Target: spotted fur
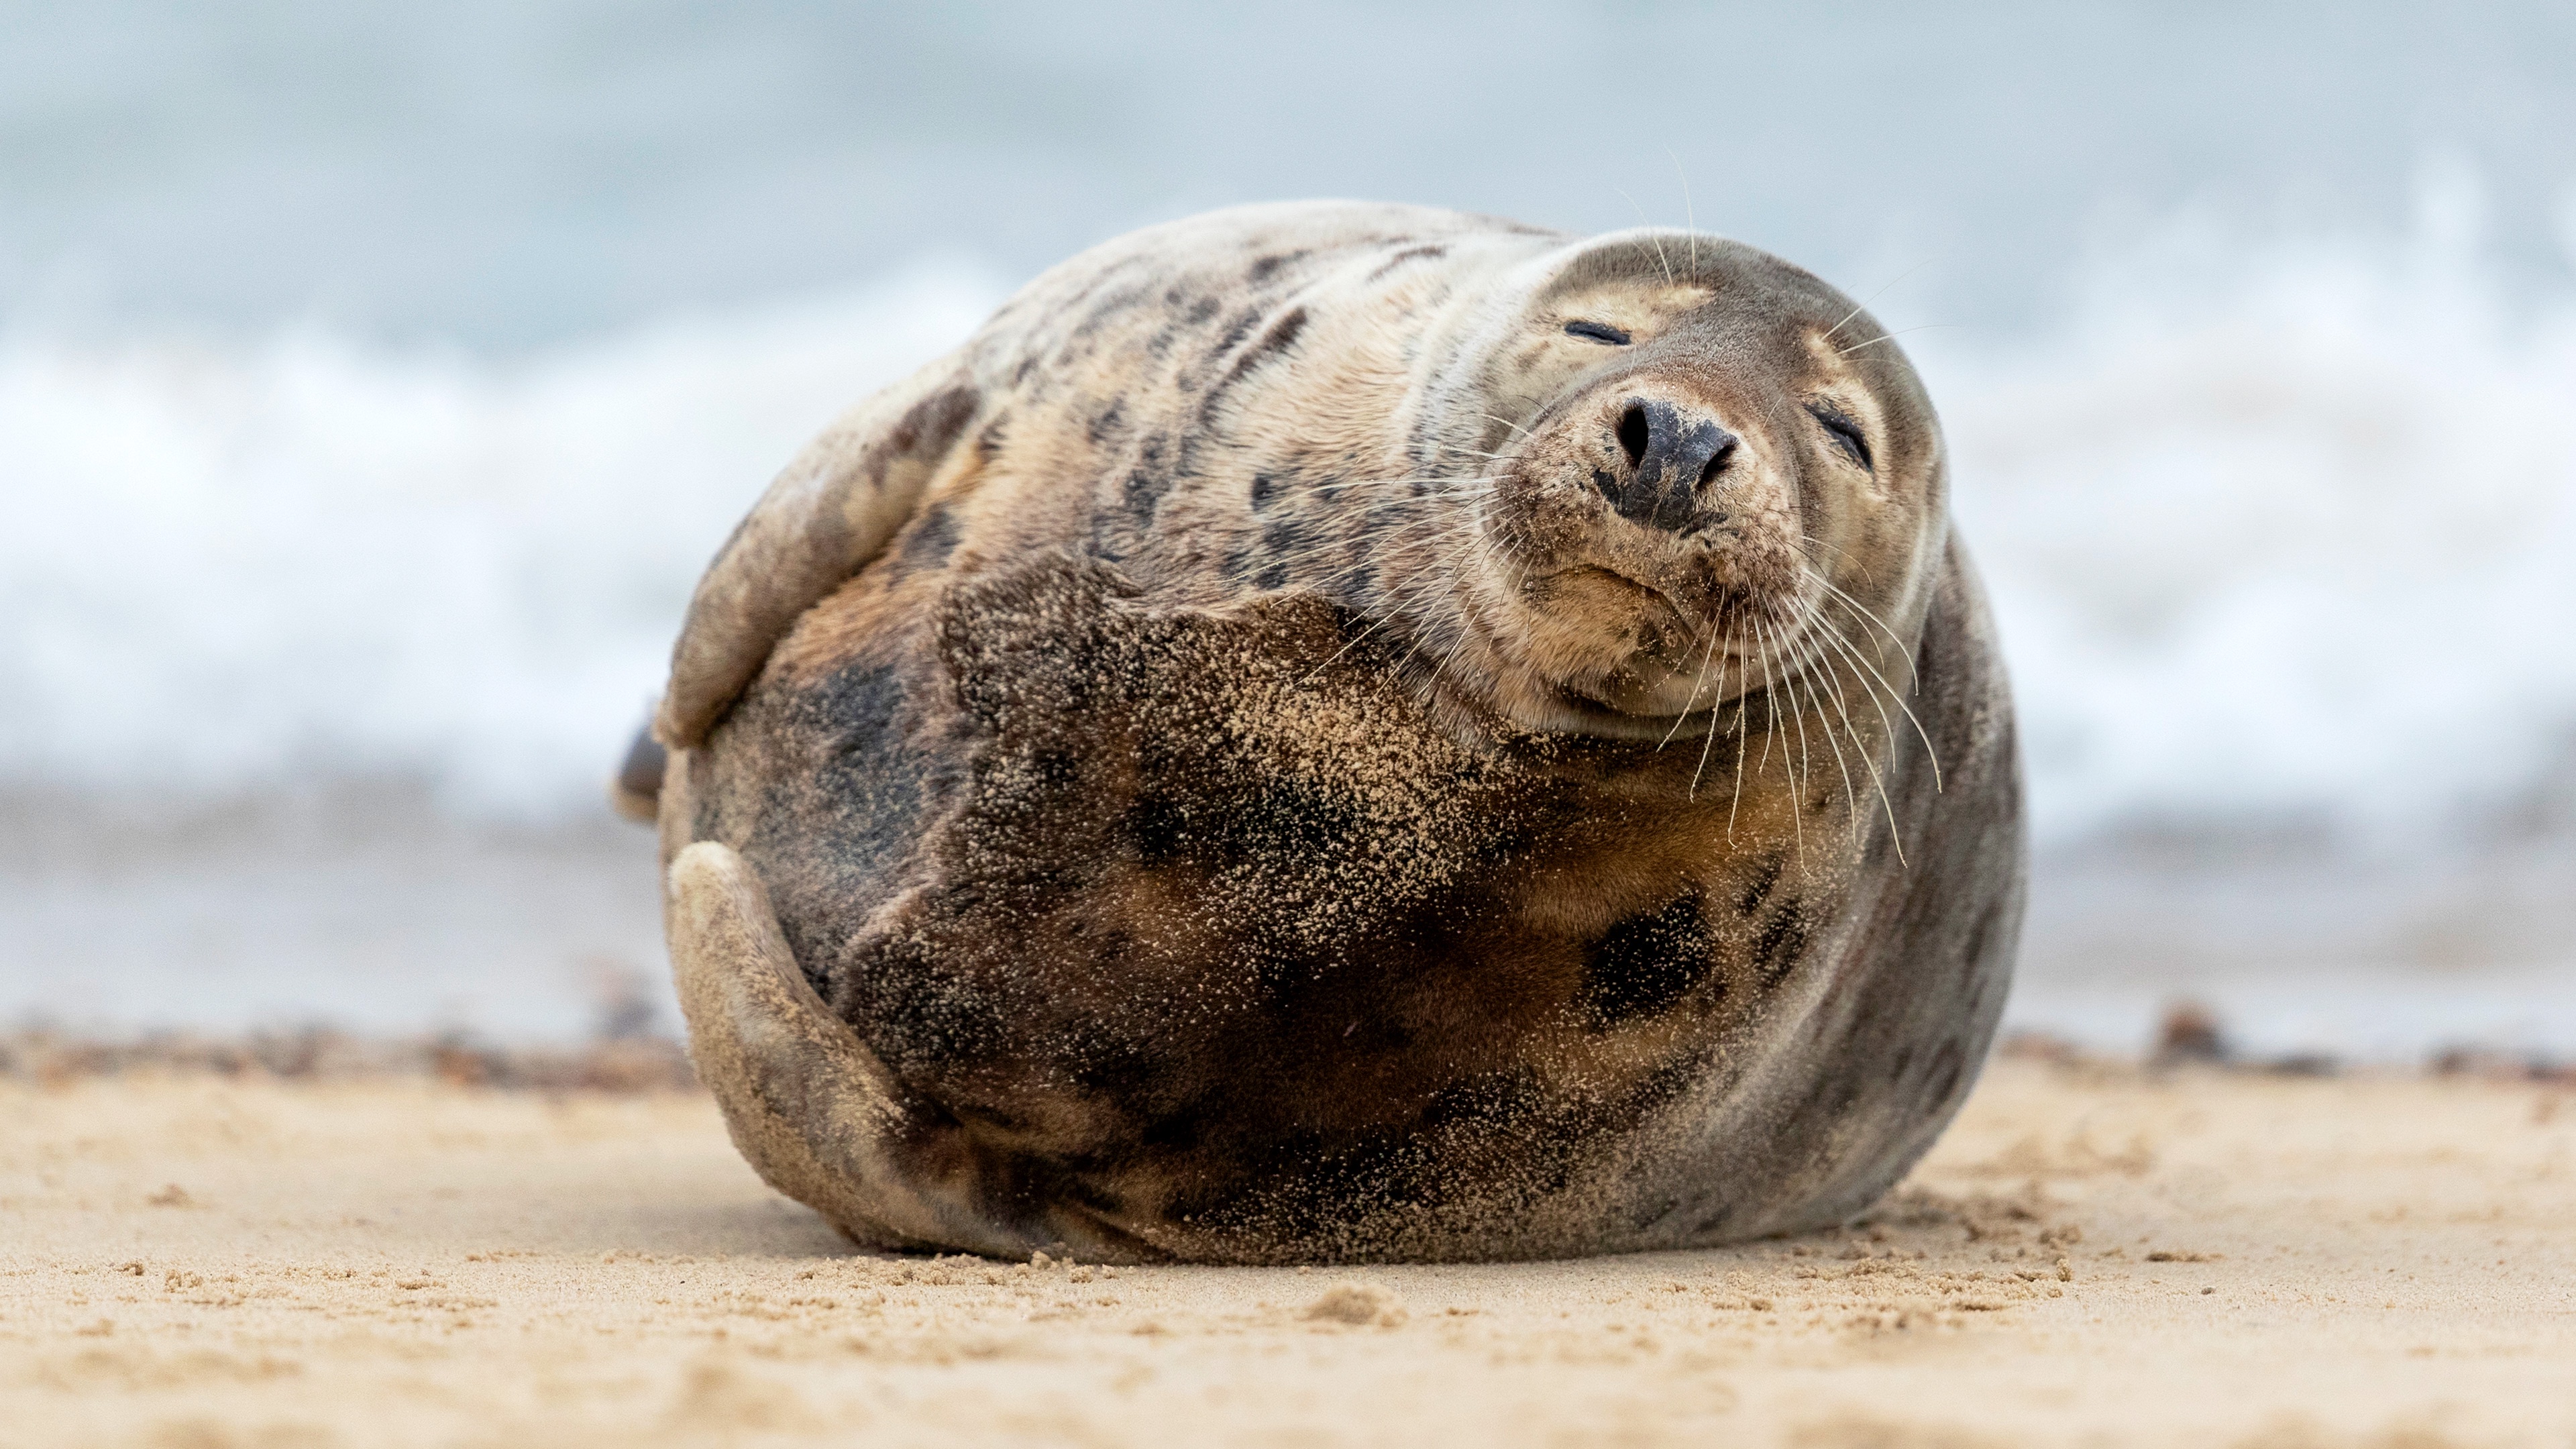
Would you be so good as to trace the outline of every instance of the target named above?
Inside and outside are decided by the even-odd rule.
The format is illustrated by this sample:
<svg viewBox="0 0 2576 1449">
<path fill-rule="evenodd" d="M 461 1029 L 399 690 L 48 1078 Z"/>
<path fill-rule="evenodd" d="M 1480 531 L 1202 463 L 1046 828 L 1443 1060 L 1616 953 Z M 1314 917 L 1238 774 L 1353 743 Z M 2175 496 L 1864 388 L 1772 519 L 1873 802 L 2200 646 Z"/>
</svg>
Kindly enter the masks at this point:
<svg viewBox="0 0 2576 1449">
<path fill-rule="evenodd" d="M 866 1243 L 1014 1254 L 1061 1244 L 1089 1258 L 1238 1260 L 1526 1257 L 1702 1244 L 1829 1222 L 1864 1208 L 1924 1150 L 1969 1090 L 1999 1014 L 2023 905 L 2023 841 L 2009 701 L 1976 579 L 1950 530 L 1939 426 L 1909 366 L 1868 315 L 1809 274 L 1734 242 L 1670 231 L 1580 241 L 1486 218 L 1400 207 L 1316 204 L 1225 211 L 1117 240 L 1041 277 L 958 352 L 854 413 L 786 473 L 718 558 L 691 609 L 657 726 L 671 941 L 700 1066 L 754 1166 Z"/>
</svg>

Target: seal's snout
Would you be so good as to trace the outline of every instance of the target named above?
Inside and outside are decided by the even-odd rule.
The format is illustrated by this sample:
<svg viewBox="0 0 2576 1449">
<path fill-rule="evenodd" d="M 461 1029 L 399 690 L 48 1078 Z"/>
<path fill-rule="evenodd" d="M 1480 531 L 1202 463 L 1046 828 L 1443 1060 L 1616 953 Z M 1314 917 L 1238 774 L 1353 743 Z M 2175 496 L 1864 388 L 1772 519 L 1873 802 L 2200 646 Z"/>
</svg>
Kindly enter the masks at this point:
<svg viewBox="0 0 2576 1449">
<path fill-rule="evenodd" d="M 1740 439 L 1713 418 L 1663 400 L 1643 397 L 1626 400 L 1614 432 L 1627 466 L 1620 470 L 1615 460 L 1595 473 L 1595 483 L 1619 515 L 1641 525 L 1684 532 L 1725 522 L 1723 510 L 1703 506 L 1701 500 L 1739 452 Z"/>
</svg>

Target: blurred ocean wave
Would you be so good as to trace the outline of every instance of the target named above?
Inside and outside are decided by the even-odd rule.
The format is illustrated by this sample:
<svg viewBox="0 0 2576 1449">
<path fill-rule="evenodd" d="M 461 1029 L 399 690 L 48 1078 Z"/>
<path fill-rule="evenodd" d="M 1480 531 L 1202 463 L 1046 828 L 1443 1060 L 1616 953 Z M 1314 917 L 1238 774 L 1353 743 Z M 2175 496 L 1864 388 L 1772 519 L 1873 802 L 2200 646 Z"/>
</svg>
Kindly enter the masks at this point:
<svg viewBox="0 0 2576 1449">
<path fill-rule="evenodd" d="M 1951 437 L 1962 525 L 1989 577 L 2020 699 L 2034 806 L 2043 843 L 2143 829 L 2303 829 L 2373 848 L 2431 845 L 2564 811 L 2576 751 L 2576 485 L 2576 436 L 2565 424 L 2576 390 L 2576 298 L 2509 301 L 2480 263 L 2457 195 L 2406 245 L 2321 242 L 2242 248 L 2192 228 L 2092 270 L 2068 324 L 2015 349 L 1936 359 L 1927 369 Z"/>
<path fill-rule="evenodd" d="M 0 669 L 13 683 L 0 719 L 0 788 L 215 800 L 335 780 L 425 783 L 461 819 L 554 821 L 596 810 L 601 779 L 652 695 L 695 573 L 778 465 L 837 410 L 964 337 L 1007 291 L 994 272 L 957 260 L 917 265 L 865 287 L 765 307 L 699 312 L 509 362 L 293 328 L 249 344 L 175 338 L 104 346 L 24 329 L 0 333 L 0 466 L 13 526 L 0 534 Z M 2016 680 L 2042 843 L 2065 844 L 2136 830 L 2302 828 L 2371 842 L 2442 836 L 2530 808 L 2564 784 L 2576 736 L 2576 487 L 2576 304 L 2508 302 L 2480 265 L 2471 229 L 2432 223 L 2413 243 L 2232 246 L 2185 228 L 2093 268 L 2065 325 L 1993 344 L 1935 331 L 1907 336 L 1949 426 L 1960 518 L 1996 599 Z"/>
<path fill-rule="evenodd" d="M 0 334 L 0 465 L 14 526 L 0 534 L 0 670 L 13 680 L 11 706 L 0 710 L 0 788 L 169 794 L 184 804 L 342 779 L 424 782 L 462 816 L 542 820 L 595 809 L 604 772 L 650 702 L 695 575 L 774 470 L 835 412 L 964 337 L 1000 299 L 1002 284 L 970 266 L 927 264 L 859 289 L 782 306 L 685 316 L 513 363 L 370 344 L 306 328 L 243 347 L 186 340 L 100 345 Z"/>
</svg>

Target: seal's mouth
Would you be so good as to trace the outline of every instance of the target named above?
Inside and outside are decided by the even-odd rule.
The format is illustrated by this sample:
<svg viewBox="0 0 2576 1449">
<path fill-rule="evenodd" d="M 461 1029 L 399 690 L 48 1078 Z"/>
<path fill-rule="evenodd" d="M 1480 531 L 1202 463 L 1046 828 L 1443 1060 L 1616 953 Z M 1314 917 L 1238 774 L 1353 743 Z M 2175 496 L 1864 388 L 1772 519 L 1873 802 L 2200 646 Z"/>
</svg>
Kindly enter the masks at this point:
<svg viewBox="0 0 2576 1449">
<path fill-rule="evenodd" d="M 1639 606 L 1658 606 L 1670 611 L 1678 620 L 1687 618 L 1678 603 L 1664 590 L 1598 563 L 1585 562 L 1557 571 L 1556 578 L 1567 582 L 1586 583 L 1608 587 L 1625 593 Z"/>
<path fill-rule="evenodd" d="M 1589 683 L 1555 682 L 1551 688 L 1552 701 L 1575 726 L 1609 737 L 1640 738 L 1672 737 L 1677 733 L 1696 738 L 1732 700 L 1700 695 L 1686 708 L 1674 708 L 1640 696 L 1624 703 L 1604 696 L 1599 690 L 1602 680 Z"/>
</svg>

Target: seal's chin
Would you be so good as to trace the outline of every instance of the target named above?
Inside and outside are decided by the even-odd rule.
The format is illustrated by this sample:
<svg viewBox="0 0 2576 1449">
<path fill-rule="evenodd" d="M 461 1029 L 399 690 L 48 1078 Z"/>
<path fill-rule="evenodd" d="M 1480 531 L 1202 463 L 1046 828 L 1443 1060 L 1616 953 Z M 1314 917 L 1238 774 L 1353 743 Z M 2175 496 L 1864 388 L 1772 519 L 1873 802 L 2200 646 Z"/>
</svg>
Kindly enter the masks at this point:
<svg viewBox="0 0 2576 1449">
<path fill-rule="evenodd" d="M 1549 572 L 1536 588 L 1525 586 L 1514 612 L 1513 647 L 1501 651 L 1520 665 L 1521 684 L 1502 690 L 1504 711 L 1526 729 L 1617 738 L 1665 738 L 1703 733 L 1714 710 L 1746 691 L 1749 631 L 1728 628 L 1729 612 L 1695 617 L 1668 592 L 1603 565 L 1586 562 Z"/>
<path fill-rule="evenodd" d="M 1597 594 L 1606 592 L 1614 602 L 1623 600 L 1638 608 L 1672 607 L 1669 597 L 1651 585 L 1599 564 L 1583 563 L 1563 571 L 1560 577 L 1560 586 L 1569 590 Z"/>
<path fill-rule="evenodd" d="M 1704 723 L 1708 713 L 1742 692 L 1742 665 L 1721 640 L 1711 643 L 1703 632 L 1699 648 L 1634 656 L 1616 669 L 1591 678 L 1560 682 L 1557 692 L 1595 731 L 1624 734 L 1643 726 L 1660 736 L 1678 727 L 1687 731 L 1695 718 Z"/>
</svg>

